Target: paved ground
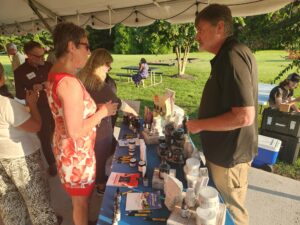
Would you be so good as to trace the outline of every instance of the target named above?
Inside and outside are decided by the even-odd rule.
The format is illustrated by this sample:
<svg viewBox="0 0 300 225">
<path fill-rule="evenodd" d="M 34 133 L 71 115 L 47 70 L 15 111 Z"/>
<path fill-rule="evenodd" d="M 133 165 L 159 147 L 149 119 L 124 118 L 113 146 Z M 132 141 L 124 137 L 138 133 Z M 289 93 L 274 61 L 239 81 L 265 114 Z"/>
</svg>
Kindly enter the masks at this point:
<svg viewBox="0 0 300 225">
<path fill-rule="evenodd" d="M 246 204 L 250 214 L 250 225 L 300 225 L 300 182 L 295 180 L 270 173 L 257 169 L 251 168 L 249 175 L 249 186 Z"/>
</svg>

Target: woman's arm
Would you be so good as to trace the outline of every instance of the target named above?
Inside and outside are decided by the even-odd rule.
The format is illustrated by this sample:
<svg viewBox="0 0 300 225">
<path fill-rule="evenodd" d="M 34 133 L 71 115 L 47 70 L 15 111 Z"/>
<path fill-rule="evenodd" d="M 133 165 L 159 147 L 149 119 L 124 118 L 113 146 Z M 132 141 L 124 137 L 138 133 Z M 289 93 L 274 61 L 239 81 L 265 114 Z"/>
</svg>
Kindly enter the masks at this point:
<svg viewBox="0 0 300 225">
<path fill-rule="evenodd" d="M 76 139 L 88 133 L 94 127 L 99 123 L 100 123 L 103 118 L 107 116 L 114 115 L 117 109 L 117 104 L 109 102 L 100 106 L 94 115 L 86 119 L 83 119 L 84 106 L 83 99 L 83 93 L 82 88 L 80 84 L 77 79 L 71 78 L 64 78 L 59 84 L 57 88 L 57 94 L 62 104 L 65 122 L 66 130 L 68 134 L 72 139 Z"/>
<path fill-rule="evenodd" d="M 139 72 L 142 72 L 144 68 L 144 63 L 141 63 L 139 67 Z"/>
<path fill-rule="evenodd" d="M 26 101 L 30 110 L 31 117 L 22 124 L 17 127 L 20 128 L 28 132 L 34 132 L 32 133 L 38 132 L 41 128 L 42 121 L 41 118 L 38 108 L 37 109 L 38 92 L 27 90 L 26 93 Z"/>
<path fill-rule="evenodd" d="M 124 112 L 129 113 L 135 116 L 138 116 L 137 112 L 128 104 L 124 101 L 122 99 L 121 101 L 122 103 L 120 109 L 121 110 Z"/>
</svg>

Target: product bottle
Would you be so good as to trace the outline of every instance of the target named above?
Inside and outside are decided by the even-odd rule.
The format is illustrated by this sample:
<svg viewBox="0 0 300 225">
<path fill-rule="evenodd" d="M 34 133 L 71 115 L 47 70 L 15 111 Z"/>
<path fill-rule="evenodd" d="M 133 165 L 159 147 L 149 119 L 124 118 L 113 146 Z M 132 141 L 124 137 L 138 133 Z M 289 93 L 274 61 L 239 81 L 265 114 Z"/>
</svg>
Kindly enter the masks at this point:
<svg viewBox="0 0 300 225">
<path fill-rule="evenodd" d="M 145 176 L 143 178 L 143 183 L 144 187 L 148 187 L 149 183 L 148 178 L 146 173 Z"/>
<path fill-rule="evenodd" d="M 162 161 L 159 167 L 159 177 L 160 179 L 164 179 L 164 175 L 167 174 L 169 174 L 171 168 L 169 164 L 167 163 L 165 158 L 162 158 Z"/>
<path fill-rule="evenodd" d="M 188 207 L 186 204 L 184 198 L 182 203 L 181 210 L 181 217 L 184 218 L 189 218 L 190 214 Z"/>
<path fill-rule="evenodd" d="M 121 195 L 120 190 L 118 187 L 115 194 L 115 204 L 120 204 L 121 202 Z"/>
<path fill-rule="evenodd" d="M 114 212 L 116 220 L 116 221 L 120 221 L 121 217 L 120 205 L 119 204 L 115 202 L 114 207 Z"/>
</svg>

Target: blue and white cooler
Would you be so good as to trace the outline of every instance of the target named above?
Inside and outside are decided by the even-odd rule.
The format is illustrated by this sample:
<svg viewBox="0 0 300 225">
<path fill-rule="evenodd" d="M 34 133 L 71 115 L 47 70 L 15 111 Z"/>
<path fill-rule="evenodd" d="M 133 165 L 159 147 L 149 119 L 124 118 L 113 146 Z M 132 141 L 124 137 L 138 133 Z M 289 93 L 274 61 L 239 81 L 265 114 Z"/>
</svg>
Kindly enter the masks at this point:
<svg viewBox="0 0 300 225">
<path fill-rule="evenodd" d="M 258 138 L 258 154 L 254 159 L 252 163 L 252 166 L 259 168 L 267 164 L 267 165 L 271 165 L 275 164 L 277 159 L 278 155 L 281 145 L 281 140 L 261 135 L 259 135 Z"/>
</svg>

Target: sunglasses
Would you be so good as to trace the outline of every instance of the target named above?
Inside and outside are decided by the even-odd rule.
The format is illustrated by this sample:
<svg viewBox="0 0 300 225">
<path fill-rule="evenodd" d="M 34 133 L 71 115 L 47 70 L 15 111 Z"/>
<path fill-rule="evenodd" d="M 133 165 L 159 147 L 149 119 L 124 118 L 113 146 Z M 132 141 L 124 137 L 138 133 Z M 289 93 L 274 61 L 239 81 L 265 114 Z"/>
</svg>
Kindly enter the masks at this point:
<svg viewBox="0 0 300 225">
<path fill-rule="evenodd" d="M 29 55 L 33 56 L 40 59 L 44 59 L 44 54 L 42 55 L 37 55 L 30 53 Z"/>
<path fill-rule="evenodd" d="M 89 51 L 90 49 L 90 47 L 88 43 L 84 43 L 80 42 L 79 45 L 81 45 L 85 46 L 86 50 Z"/>
</svg>

